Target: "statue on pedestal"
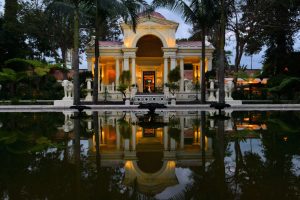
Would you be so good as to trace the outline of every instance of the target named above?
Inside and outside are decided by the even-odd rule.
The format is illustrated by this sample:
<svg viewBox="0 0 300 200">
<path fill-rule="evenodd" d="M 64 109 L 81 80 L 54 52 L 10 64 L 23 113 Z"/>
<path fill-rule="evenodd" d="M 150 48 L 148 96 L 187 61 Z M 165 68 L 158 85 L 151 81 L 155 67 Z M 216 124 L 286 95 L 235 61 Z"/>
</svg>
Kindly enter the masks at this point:
<svg viewBox="0 0 300 200">
<path fill-rule="evenodd" d="M 224 90 L 225 88 L 225 99 L 228 100 L 233 100 L 232 96 L 232 92 L 234 88 L 234 85 L 233 80 L 230 80 L 226 82 L 225 86 Z"/>
<path fill-rule="evenodd" d="M 74 94 L 74 86 L 72 82 L 68 80 L 63 80 L 62 83 L 62 85 L 64 89 L 64 95 L 63 100 L 65 100 L 72 99 Z"/>
</svg>

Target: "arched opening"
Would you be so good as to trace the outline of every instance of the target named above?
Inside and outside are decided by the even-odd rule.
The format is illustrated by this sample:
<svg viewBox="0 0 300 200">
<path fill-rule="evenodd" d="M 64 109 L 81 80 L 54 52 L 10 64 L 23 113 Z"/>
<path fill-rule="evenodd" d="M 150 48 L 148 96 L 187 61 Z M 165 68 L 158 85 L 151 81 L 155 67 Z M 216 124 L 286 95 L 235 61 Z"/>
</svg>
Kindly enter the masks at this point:
<svg viewBox="0 0 300 200">
<path fill-rule="evenodd" d="M 162 151 L 158 152 L 153 152 L 149 151 L 151 152 L 137 152 L 137 157 L 138 159 L 137 164 L 140 170 L 146 173 L 153 173 L 157 172 L 162 168 L 163 164 L 163 153 Z"/>
<path fill-rule="evenodd" d="M 137 84 L 140 92 L 145 93 L 157 93 L 162 92 L 163 84 L 163 61 L 162 59 L 164 54 L 162 49 L 163 43 L 160 38 L 154 35 L 145 35 L 138 40 L 136 46 L 138 48 L 136 53 L 137 59 L 137 69 L 136 67 L 137 75 Z"/>
<path fill-rule="evenodd" d="M 138 57 L 161 57 L 163 56 L 163 52 L 162 50 L 163 44 L 161 40 L 157 37 L 153 35 L 145 35 L 139 39 L 136 46 L 138 47 L 138 49 L 136 55 Z"/>
</svg>

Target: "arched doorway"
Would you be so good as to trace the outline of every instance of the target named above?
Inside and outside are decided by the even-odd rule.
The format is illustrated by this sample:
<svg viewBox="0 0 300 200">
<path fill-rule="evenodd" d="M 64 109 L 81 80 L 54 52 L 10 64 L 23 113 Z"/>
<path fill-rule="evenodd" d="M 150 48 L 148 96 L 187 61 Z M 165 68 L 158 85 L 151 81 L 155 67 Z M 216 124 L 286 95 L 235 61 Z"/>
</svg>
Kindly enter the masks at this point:
<svg viewBox="0 0 300 200">
<path fill-rule="evenodd" d="M 137 64 L 136 68 L 137 74 L 137 81 L 139 92 L 144 93 L 158 93 L 162 92 L 163 86 L 163 49 L 162 51 L 163 44 L 161 40 L 157 36 L 153 35 L 145 35 L 139 39 L 136 45 L 137 49 L 136 56 Z"/>
</svg>

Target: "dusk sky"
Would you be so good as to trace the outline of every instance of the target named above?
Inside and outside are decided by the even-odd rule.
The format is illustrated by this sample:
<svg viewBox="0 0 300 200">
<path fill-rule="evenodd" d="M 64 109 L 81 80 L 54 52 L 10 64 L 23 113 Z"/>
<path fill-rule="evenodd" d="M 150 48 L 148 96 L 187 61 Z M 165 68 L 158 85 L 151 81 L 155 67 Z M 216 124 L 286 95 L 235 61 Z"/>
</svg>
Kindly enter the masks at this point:
<svg viewBox="0 0 300 200">
<path fill-rule="evenodd" d="M 191 26 L 185 23 L 181 17 L 181 16 L 176 13 L 170 11 L 166 9 L 158 9 L 157 12 L 158 12 L 165 16 L 166 19 L 174 21 L 179 23 L 180 24 L 177 32 L 176 35 L 177 38 L 186 38 L 190 36 L 190 32 Z M 231 61 L 232 65 L 234 62 L 234 43 L 235 45 L 234 37 L 229 33 L 226 34 L 231 37 L 227 37 L 226 46 L 226 50 L 228 50 L 232 52 Z M 253 68 L 259 68 L 263 65 L 261 63 L 263 59 L 264 52 L 263 51 L 256 55 L 253 55 L 252 62 L 253 60 Z M 251 58 L 248 56 L 243 56 L 241 63 L 241 65 L 247 65 L 249 69 L 250 68 Z M 295 50 L 300 51 L 300 35 L 299 33 L 296 37 L 295 46 Z M 4 0 L 0 0 L 0 12 L 4 13 L 3 12 Z M 85 59 L 83 58 L 81 67 L 83 68 L 87 66 Z M 152 2 L 152 0 L 147 0 L 148 4 Z"/>
</svg>

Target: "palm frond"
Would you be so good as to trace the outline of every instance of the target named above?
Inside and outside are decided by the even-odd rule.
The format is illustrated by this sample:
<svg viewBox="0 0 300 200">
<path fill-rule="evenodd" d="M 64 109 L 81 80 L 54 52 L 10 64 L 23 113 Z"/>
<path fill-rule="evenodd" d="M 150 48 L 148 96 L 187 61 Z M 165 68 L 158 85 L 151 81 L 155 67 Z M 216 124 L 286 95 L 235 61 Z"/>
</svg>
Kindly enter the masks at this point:
<svg viewBox="0 0 300 200">
<path fill-rule="evenodd" d="M 73 13 L 75 9 L 75 5 L 72 4 L 67 2 L 61 1 L 55 1 L 50 4 L 49 5 L 46 9 L 47 10 L 53 10 L 58 11 L 63 14 L 68 15 L 73 14 Z"/>
<path fill-rule="evenodd" d="M 183 0 L 155 0 L 152 2 L 152 6 L 155 8 L 166 8 L 179 14 L 184 18 L 186 22 L 190 23 L 194 20 L 196 16 L 189 4 L 188 4 Z"/>
</svg>

